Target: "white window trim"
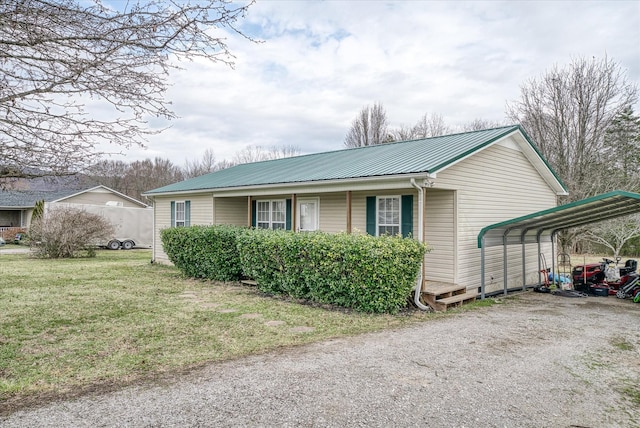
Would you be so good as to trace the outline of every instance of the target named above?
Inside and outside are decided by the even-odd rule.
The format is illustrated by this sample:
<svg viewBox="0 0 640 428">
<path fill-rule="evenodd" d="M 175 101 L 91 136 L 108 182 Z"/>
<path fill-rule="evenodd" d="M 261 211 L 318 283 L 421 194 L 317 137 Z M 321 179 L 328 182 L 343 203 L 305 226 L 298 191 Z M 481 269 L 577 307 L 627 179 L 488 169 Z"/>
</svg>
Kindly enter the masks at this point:
<svg viewBox="0 0 640 428">
<path fill-rule="evenodd" d="M 186 225 L 186 201 L 175 201 L 174 211 L 175 227 L 185 227 Z M 180 204 L 182 207 L 182 220 L 178 220 L 178 212 L 179 212 L 178 208 Z"/>
<path fill-rule="evenodd" d="M 274 199 L 272 200 L 256 200 L 256 228 L 259 228 L 259 223 L 268 223 L 268 229 L 274 229 L 274 224 L 282 225 L 282 230 L 286 229 L 286 199 Z M 284 219 L 281 221 L 274 221 L 273 218 L 274 208 L 274 204 L 279 202 L 283 203 L 284 207 Z M 260 221 L 258 214 L 259 210 L 258 209 L 260 203 L 269 203 L 269 217 L 268 221 Z"/>
<path fill-rule="evenodd" d="M 402 235 L 402 197 L 399 195 L 384 195 L 382 196 L 377 196 L 376 199 L 376 236 L 380 236 L 380 226 L 386 227 L 393 226 L 398 226 L 398 233 Z M 399 213 L 398 218 L 398 224 L 379 224 L 379 203 L 380 199 L 389 199 L 394 198 L 398 200 Z"/>
<path fill-rule="evenodd" d="M 296 203 L 296 227 L 297 231 L 308 231 L 300 229 L 300 204 L 307 202 L 315 202 L 316 206 L 315 227 L 314 231 L 320 230 L 319 229 L 320 203 L 320 197 L 304 197 L 302 198 L 297 198 Z"/>
</svg>

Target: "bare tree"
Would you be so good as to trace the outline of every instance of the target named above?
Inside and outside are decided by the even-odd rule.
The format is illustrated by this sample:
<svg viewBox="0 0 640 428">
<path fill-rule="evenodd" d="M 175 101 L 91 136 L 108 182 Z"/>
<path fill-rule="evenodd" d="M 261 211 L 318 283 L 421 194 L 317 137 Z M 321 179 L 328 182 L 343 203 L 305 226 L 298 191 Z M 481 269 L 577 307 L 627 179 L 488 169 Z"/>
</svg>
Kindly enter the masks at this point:
<svg viewBox="0 0 640 428">
<path fill-rule="evenodd" d="M 381 103 L 374 103 L 373 107 L 366 106 L 362 109 L 354 120 L 344 142 L 345 146 L 350 148 L 382 144 L 391 141 L 393 138 L 388 131 L 388 121 L 385 109 Z"/>
<path fill-rule="evenodd" d="M 273 146 L 269 148 L 265 148 L 259 145 L 250 145 L 239 151 L 236 152 L 231 163 L 234 164 L 242 164 L 255 162 L 296 156 L 300 153 L 300 149 L 298 147 L 289 145 L 279 146 Z"/>
<path fill-rule="evenodd" d="M 451 128 L 445 124 L 443 117 L 439 114 L 434 113 L 430 114 L 426 112 L 416 124 L 413 129 L 414 138 L 430 138 L 445 135 L 452 132 Z"/>
<path fill-rule="evenodd" d="M 221 30 L 242 34 L 235 25 L 244 15 L 250 5 L 222 0 L 145 0 L 116 4 L 111 8 L 97 0 L 3 0 L 0 6 L 0 177 L 31 177 L 74 174 L 102 157 L 101 144 L 110 144 L 117 149 L 143 144 L 147 135 L 153 133 L 146 123 L 146 117 L 160 117 L 168 120 L 175 117 L 165 97 L 169 72 L 177 67 L 176 59 L 200 58 L 232 65 L 233 58 Z"/>
<path fill-rule="evenodd" d="M 505 125 L 498 121 L 487 120 L 487 119 L 476 118 L 470 122 L 463 125 L 461 128 L 463 132 L 476 131 L 495 128 L 501 127 Z"/>
<path fill-rule="evenodd" d="M 127 162 L 120 160 L 103 160 L 88 168 L 84 176 L 84 182 L 88 185 L 103 185 L 119 192 L 126 194 L 126 175 L 128 174 L 130 166 Z"/>
<path fill-rule="evenodd" d="M 278 146 L 273 146 L 269 149 L 269 153 L 270 159 L 277 159 L 298 156 L 300 153 L 300 147 L 293 145 L 282 145 Z"/>
<path fill-rule="evenodd" d="M 154 160 L 148 159 L 141 161 L 135 161 L 130 164 L 129 169 L 125 177 L 125 194 L 141 201 L 146 199 L 141 195 L 146 191 L 160 187 L 180 181 L 184 179 L 181 169 L 169 160 L 164 158 L 156 157 Z"/>
<path fill-rule="evenodd" d="M 415 139 L 415 128 L 404 125 L 402 125 L 398 128 L 392 129 L 389 131 L 390 141 L 405 141 Z"/>
<path fill-rule="evenodd" d="M 216 162 L 216 156 L 211 148 L 207 148 L 201 158 L 193 160 L 186 160 L 185 164 L 183 168 L 183 174 L 185 179 L 191 178 L 203 175 L 217 170 L 218 166 Z"/>
<path fill-rule="evenodd" d="M 451 132 L 451 128 L 446 125 L 442 116 L 434 113 L 433 114 L 425 113 L 413 127 L 402 126 L 398 128 L 392 129 L 389 133 L 391 141 L 405 141 L 415 139 L 419 139 L 430 138 L 447 134 Z"/>
<path fill-rule="evenodd" d="M 615 259 L 619 257 L 622 247 L 629 241 L 640 236 L 640 215 L 633 215 L 611 220 L 597 224 L 596 226 L 590 228 L 584 233 L 583 238 L 591 242 L 605 246 L 611 250 Z"/>
<path fill-rule="evenodd" d="M 619 187 L 617 183 L 612 182 L 605 147 L 605 133 L 619 114 L 638 99 L 638 87 L 634 84 L 627 82 L 625 74 L 618 64 L 607 58 L 600 60 L 577 59 L 565 68 L 554 67 L 539 79 L 532 79 L 521 86 L 521 99 L 506 106 L 509 118 L 522 124 L 538 146 L 545 157 L 570 190 L 570 200 L 577 200 Z"/>
<path fill-rule="evenodd" d="M 229 168 L 235 165 L 235 163 L 231 161 L 224 159 L 216 163 L 216 170 L 221 170 Z"/>
</svg>

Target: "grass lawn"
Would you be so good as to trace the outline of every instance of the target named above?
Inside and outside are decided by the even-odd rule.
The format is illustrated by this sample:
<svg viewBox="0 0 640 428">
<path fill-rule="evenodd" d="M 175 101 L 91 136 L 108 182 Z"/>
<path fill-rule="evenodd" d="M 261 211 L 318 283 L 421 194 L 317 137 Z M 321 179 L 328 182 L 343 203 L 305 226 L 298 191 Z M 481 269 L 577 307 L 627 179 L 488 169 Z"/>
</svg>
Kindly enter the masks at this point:
<svg viewBox="0 0 640 428">
<path fill-rule="evenodd" d="M 44 260 L 30 258 L 28 254 L 11 255 L 0 252 L 0 412 L 37 399 L 77 394 L 100 387 L 116 386 L 196 367 L 203 364 L 315 341 L 396 327 L 442 315 L 411 311 L 398 315 L 369 315 L 308 305 L 262 296 L 253 288 L 233 283 L 214 283 L 183 278 L 175 268 L 150 263 L 150 251 L 100 251 L 94 259 Z"/>
</svg>

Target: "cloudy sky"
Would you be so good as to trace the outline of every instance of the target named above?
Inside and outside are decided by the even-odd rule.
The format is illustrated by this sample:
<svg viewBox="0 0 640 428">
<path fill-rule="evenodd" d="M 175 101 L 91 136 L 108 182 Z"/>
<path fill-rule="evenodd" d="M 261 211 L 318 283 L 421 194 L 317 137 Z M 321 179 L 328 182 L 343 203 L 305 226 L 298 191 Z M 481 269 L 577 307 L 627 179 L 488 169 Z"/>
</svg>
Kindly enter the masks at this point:
<svg viewBox="0 0 640 428">
<path fill-rule="evenodd" d="M 341 149 L 351 122 L 363 106 L 379 102 L 385 106 L 391 127 L 411 126 L 425 113 L 441 115 L 449 126 L 462 125 L 478 118 L 504 122 L 506 102 L 519 99 L 521 84 L 544 73 L 556 65 L 565 66 L 578 57 L 601 59 L 606 55 L 625 68 L 629 81 L 640 82 L 640 1 L 512 1 L 508 2 L 418 1 L 326 1 L 258 0 L 240 24 L 242 30 L 264 42 L 257 44 L 229 34 L 228 45 L 236 57 L 234 70 L 223 65 L 199 62 L 184 64 L 185 69 L 172 74 L 173 86 L 168 95 L 179 118 L 173 121 L 171 128 L 151 138 L 146 149 L 130 149 L 123 159 L 128 161 L 158 156 L 168 158 L 180 166 L 187 159 L 199 159 L 207 148 L 213 149 L 217 159 L 231 159 L 237 151 L 249 145 L 274 146 L 295 145 L 304 153 Z"/>
</svg>

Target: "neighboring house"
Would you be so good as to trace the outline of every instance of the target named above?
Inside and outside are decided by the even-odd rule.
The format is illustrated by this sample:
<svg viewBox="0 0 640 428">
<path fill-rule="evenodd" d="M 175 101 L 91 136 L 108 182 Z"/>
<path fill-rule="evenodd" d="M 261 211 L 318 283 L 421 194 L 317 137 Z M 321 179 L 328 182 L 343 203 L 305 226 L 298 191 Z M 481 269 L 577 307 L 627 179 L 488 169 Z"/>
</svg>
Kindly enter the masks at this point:
<svg viewBox="0 0 640 428">
<path fill-rule="evenodd" d="M 0 191 L 0 232 L 5 231 L 10 234 L 17 229 L 26 229 L 30 226 L 33 209 L 38 201 L 45 200 L 45 207 L 64 205 L 78 208 L 98 206 L 104 206 L 138 208 L 148 208 L 146 204 L 102 185 L 80 190 L 76 189 L 63 191 L 12 190 Z M 12 240 L 14 236 L 8 238 Z"/>
<path fill-rule="evenodd" d="M 228 224 L 287 230 L 382 234 L 387 233 L 422 238 L 433 249 L 425 256 L 424 271 L 426 280 L 460 284 L 472 290 L 480 285 L 480 251 L 477 247 L 478 232 L 487 225 L 556 206 L 556 196 L 566 194 L 566 188 L 519 125 L 424 139 L 328 152 L 240 165 L 145 192 L 154 202 L 154 235 L 153 258 L 159 262 L 169 262 L 158 237 L 162 229 L 174 226 Z M 502 289 L 503 258 L 501 249 L 488 249 L 485 263 L 488 292 Z M 532 282 L 538 279 L 537 257 L 533 257 L 525 272 Z M 515 273 L 507 279 L 515 288 L 522 285 L 522 273 Z M 509 263 L 521 267 L 519 255 L 509 256 Z M 536 256 L 536 247 L 529 250 Z"/>
</svg>

